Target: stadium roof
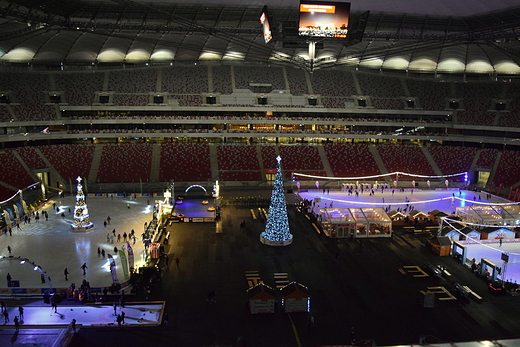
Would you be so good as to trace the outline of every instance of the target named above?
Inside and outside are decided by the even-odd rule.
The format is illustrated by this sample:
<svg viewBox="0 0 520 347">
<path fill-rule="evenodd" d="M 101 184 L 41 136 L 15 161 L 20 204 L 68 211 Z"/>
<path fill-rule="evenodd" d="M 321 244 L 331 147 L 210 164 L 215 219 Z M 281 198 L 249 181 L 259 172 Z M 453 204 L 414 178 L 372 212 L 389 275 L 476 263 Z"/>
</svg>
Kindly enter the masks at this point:
<svg viewBox="0 0 520 347">
<path fill-rule="evenodd" d="M 0 0 L 0 61 L 9 64 L 17 63 L 78 65 L 85 64 L 160 63 L 181 63 L 207 61 L 232 62 L 241 61 L 286 64 L 311 70 L 336 66 L 356 68 L 399 70 L 432 73 L 520 74 L 520 6 L 517 0 L 439 0 L 434 3 L 424 0 L 379 0 L 351 1 L 350 40 L 335 41 L 327 39 L 317 39 L 315 58 L 310 55 L 307 40 L 298 36 L 298 0 L 266 0 L 261 2 L 241 0 L 193 0 L 188 3 L 184 2 L 141 0 L 102 0 Z M 265 45 L 259 16 L 264 3 L 268 5 L 274 39 Z M 365 11 L 370 11 L 370 16 L 364 17 Z"/>
</svg>

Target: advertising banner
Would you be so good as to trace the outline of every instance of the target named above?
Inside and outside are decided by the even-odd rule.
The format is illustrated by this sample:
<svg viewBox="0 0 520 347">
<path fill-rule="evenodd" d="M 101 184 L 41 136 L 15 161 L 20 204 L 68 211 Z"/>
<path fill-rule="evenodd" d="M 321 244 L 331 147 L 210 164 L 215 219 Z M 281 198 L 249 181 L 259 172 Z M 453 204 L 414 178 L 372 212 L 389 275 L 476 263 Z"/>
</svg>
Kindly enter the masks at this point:
<svg viewBox="0 0 520 347">
<path fill-rule="evenodd" d="M 110 269 L 112 276 L 113 282 L 114 284 L 117 283 L 116 265 L 115 261 L 111 254 L 108 254 L 108 258 L 110 263 Z"/>
</svg>

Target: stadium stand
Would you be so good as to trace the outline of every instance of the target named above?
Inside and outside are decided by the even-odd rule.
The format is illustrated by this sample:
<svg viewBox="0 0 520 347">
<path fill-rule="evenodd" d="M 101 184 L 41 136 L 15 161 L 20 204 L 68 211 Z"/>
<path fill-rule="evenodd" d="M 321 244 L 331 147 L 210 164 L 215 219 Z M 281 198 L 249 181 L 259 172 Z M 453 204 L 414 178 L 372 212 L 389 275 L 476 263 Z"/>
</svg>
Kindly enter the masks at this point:
<svg viewBox="0 0 520 347">
<path fill-rule="evenodd" d="M 376 146 L 378 152 L 388 172 L 393 172 L 397 171 L 409 173 L 415 173 L 425 175 L 435 175 L 435 173 L 422 152 L 419 146 L 413 145 L 403 145 L 381 144 Z M 410 178 L 404 177 L 405 180 Z"/>
<path fill-rule="evenodd" d="M 162 90 L 174 94 L 198 94 L 209 91 L 208 86 L 208 82 L 207 67 L 203 66 L 175 66 L 173 67 L 167 67 L 162 69 Z"/>
<path fill-rule="evenodd" d="M 508 150 L 504 150 L 501 156 L 500 161 L 493 179 L 493 185 L 498 186 L 501 184 L 505 186 L 510 186 L 514 185 L 520 181 L 520 152 Z"/>
<path fill-rule="evenodd" d="M 150 179 L 153 145 L 145 143 L 136 143 L 134 144 L 104 144 L 97 178 L 97 182 L 108 182 L 112 183 L 123 182 L 140 182 L 138 181 L 148 182 Z"/>
<path fill-rule="evenodd" d="M 305 76 L 305 72 L 299 69 L 291 68 L 286 68 L 287 76 L 289 84 L 290 91 L 292 95 L 298 95 L 309 94 L 308 88 L 307 88 Z"/>
<path fill-rule="evenodd" d="M 155 91 L 155 88 L 157 76 L 157 69 L 131 69 L 133 70 L 115 71 L 111 71 L 109 75 L 109 91 L 112 91 L 122 93 L 146 93 L 151 91 Z"/>
<path fill-rule="evenodd" d="M 444 110 L 447 106 L 446 99 L 450 97 L 450 83 L 428 81 L 422 80 L 417 80 L 410 78 L 404 80 L 408 87 L 410 94 L 409 96 L 418 98 L 421 108 L 425 110 Z"/>
<path fill-rule="evenodd" d="M 489 168 L 490 170 L 493 166 L 498 152 L 496 149 L 489 148 L 486 148 L 481 151 L 478 159 L 476 163 L 476 166 L 484 168 Z"/>
<path fill-rule="evenodd" d="M 256 150 L 256 146 L 250 145 L 242 145 L 239 144 L 235 145 L 217 145 L 217 155 L 219 167 L 219 171 L 238 170 L 259 170 L 260 168 Z"/>
<path fill-rule="evenodd" d="M 179 181 L 206 181 L 211 179 L 210 149 L 208 144 L 204 143 L 162 143 L 161 148 L 160 168 L 159 177 L 159 181 L 168 181 L 172 180 Z"/>
<path fill-rule="evenodd" d="M 371 175 L 377 175 L 381 173 L 371 152 L 368 144 L 362 144 L 351 143 L 347 144 L 327 144 L 324 146 L 330 166 L 335 177 L 355 177 Z"/>
<path fill-rule="evenodd" d="M 20 147 L 16 149 L 18 153 L 25 163 L 31 169 L 39 169 L 46 168 L 47 166 L 40 156 L 38 154 L 35 147 Z"/>
<path fill-rule="evenodd" d="M 93 159 L 94 149 L 95 146 L 91 144 L 62 144 L 56 145 L 40 146 L 40 149 L 50 163 L 58 172 L 62 176 L 64 180 L 73 182 L 79 176 L 84 177 L 88 177 Z"/>
<path fill-rule="evenodd" d="M 69 105 L 80 106 L 89 106 L 95 101 L 95 92 L 103 90 L 103 73 L 97 72 L 90 72 L 88 73 L 68 73 L 56 74 L 56 84 L 58 91 L 64 91 L 64 98 Z"/>
<path fill-rule="evenodd" d="M 444 175 L 454 174 L 468 171 L 473 161 L 477 151 L 477 149 L 473 147 L 451 146 L 432 146 L 428 147 L 429 152 L 439 168 Z M 462 181 L 465 178 L 462 176 L 452 177 L 452 180 Z"/>
<path fill-rule="evenodd" d="M 212 67 L 213 79 L 213 91 L 217 93 L 226 94 L 232 94 L 233 90 L 231 79 L 231 69 L 229 66 L 221 65 Z"/>
<path fill-rule="evenodd" d="M 4 153 L 0 152 L 0 163 L 2 163 L 2 175 L 1 180 L 6 183 L 16 188 L 21 189 L 35 183 L 29 174 L 25 169 L 17 158 L 12 150 L 6 150 Z"/>
</svg>

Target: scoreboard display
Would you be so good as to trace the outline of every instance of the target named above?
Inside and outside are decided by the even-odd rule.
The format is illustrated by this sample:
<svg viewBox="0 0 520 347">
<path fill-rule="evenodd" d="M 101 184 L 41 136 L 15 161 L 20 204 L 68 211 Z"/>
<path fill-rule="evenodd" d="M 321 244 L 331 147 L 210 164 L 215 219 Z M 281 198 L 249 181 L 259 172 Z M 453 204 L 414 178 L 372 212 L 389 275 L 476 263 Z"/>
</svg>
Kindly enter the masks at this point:
<svg viewBox="0 0 520 347">
<path fill-rule="evenodd" d="M 350 17 L 350 3 L 333 2 L 309 1 L 301 0 L 299 11 L 299 27 L 298 32 L 300 36 L 314 37 L 346 39 L 348 35 L 348 28 Z"/>
</svg>

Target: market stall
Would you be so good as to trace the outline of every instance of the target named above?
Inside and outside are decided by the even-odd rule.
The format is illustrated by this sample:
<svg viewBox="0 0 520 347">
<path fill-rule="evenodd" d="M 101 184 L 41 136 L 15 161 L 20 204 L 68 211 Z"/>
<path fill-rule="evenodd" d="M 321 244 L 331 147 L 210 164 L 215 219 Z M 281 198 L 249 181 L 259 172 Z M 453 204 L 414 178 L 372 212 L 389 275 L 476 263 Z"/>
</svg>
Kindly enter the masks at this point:
<svg viewBox="0 0 520 347">
<path fill-rule="evenodd" d="M 247 290 L 248 300 L 249 309 L 251 314 L 257 314 L 274 313 L 275 311 L 276 294 L 274 289 L 262 283 L 260 283 L 255 286 Z"/>
<path fill-rule="evenodd" d="M 344 238 L 353 237 L 358 238 L 381 237 L 391 237 L 392 231 L 392 220 L 380 206 L 373 208 L 325 208 L 319 210 L 319 215 L 321 219 L 323 228 L 328 236 L 335 238 Z"/>
<path fill-rule="evenodd" d="M 299 283 L 295 282 L 291 282 L 291 283 L 281 288 L 282 296 L 282 305 L 286 313 L 293 312 L 310 312 L 310 295 L 307 287 Z"/>
</svg>

